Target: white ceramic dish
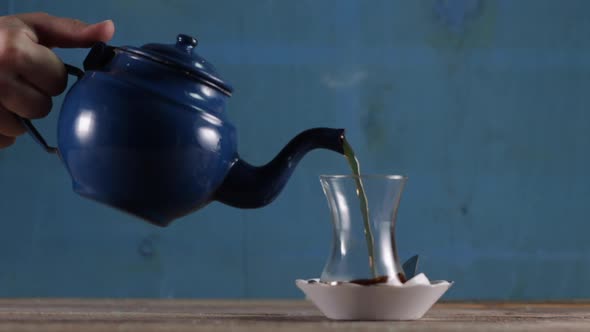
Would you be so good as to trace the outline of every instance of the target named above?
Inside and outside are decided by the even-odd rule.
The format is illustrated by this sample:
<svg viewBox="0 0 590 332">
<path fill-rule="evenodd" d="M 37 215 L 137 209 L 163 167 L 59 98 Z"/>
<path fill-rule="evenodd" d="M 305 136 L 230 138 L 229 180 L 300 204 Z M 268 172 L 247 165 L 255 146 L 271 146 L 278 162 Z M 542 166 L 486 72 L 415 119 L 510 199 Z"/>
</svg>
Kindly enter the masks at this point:
<svg viewBox="0 0 590 332">
<path fill-rule="evenodd" d="M 296 284 L 323 314 L 330 319 L 339 320 L 416 320 L 421 318 L 451 286 L 453 282 L 443 281 L 436 281 L 430 282 L 424 274 L 420 273 L 403 284 L 393 284 L 389 283 L 366 286 L 349 283 L 340 283 L 333 285 L 322 283 L 317 279 L 304 280 L 300 279 L 296 280 Z"/>
</svg>

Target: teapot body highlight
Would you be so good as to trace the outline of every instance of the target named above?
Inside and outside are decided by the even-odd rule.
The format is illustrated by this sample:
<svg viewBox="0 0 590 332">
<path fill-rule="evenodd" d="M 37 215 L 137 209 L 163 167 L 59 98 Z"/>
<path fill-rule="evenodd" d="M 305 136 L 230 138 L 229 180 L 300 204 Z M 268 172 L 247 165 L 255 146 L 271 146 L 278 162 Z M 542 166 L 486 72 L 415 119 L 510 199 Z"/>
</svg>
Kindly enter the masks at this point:
<svg viewBox="0 0 590 332">
<path fill-rule="evenodd" d="M 58 123 L 58 151 L 72 178 L 74 191 L 82 195 L 122 209 L 158 224 L 163 224 L 193 211 L 208 203 L 211 195 L 222 182 L 236 157 L 236 129 L 225 119 L 224 104 L 228 97 L 204 84 L 187 81 L 180 72 L 164 71 L 158 77 L 156 86 L 146 76 L 151 71 L 138 68 L 145 65 L 138 59 L 123 54 L 115 56 L 112 63 L 98 71 L 88 71 L 69 91 L 63 104 Z M 119 69 L 128 67 L 128 72 Z"/>
</svg>

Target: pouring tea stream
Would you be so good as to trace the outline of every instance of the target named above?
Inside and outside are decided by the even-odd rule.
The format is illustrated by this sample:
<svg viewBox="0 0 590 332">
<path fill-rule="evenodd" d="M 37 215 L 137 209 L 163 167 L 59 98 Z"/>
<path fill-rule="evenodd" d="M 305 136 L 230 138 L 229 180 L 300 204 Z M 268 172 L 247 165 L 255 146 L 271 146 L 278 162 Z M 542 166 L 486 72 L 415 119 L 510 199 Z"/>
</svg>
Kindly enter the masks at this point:
<svg viewBox="0 0 590 332">
<path fill-rule="evenodd" d="M 157 226 L 165 227 L 175 220 L 199 209 L 214 201 L 238 208 L 258 208 L 270 204 L 282 190 L 299 162 L 307 152 L 316 149 L 327 149 L 345 156 L 356 178 L 357 195 L 359 199 L 368 251 L 368 264 L 373 278 L 368 283 L 380 282 L 375 269 L 373 239 L 369 217 L 368 204 L 360 174 L 359 164 L 350 145 L 346 140 L 343 129 L 321 128 L 308 129 L 295 136 L 271 161 L 262 166 L 254 166 L 241 159 L 237 151 L 236 130 L 227 117 L 225 106 L 234 89 L 221 78 L 213 66 L 196 53 L 197 40 L 190 36 L 179 34 L 174 44 L 147 44 L 140 47 L 129 46 L 115 47 L 100 42 L 93 46 L 83 63 L 84 70 L 65 64 L 68 73 L 78 78 L 66 95 L 59 116 L 57 132 L 59 146 L 51 147 L 28 119 L 21 119 L 30 134 L 47 152 L 57 154 L 71 177 L 74 191 L 80 195 L 136 216 Z"/>
</svg>

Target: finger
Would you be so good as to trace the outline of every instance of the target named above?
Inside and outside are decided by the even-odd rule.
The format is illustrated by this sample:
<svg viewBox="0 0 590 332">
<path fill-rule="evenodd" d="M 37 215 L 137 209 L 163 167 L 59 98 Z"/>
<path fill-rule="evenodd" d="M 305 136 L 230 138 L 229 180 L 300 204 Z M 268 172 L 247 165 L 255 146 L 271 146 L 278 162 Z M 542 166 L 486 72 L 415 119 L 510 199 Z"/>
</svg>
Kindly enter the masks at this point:
<svg viewBox="0 0 590 332">
<path fill-rule="evenodd" d="M 29 43 L 26 52 L 29 56 L 25 58 L 24 64 L 19 73 L 26 81 L 34 85 L 40 91 L 49 96 L 56 96 L 62 93 L 67 86 L 67 73 L 64 65 L 57 55 L 49 49 L 41 45 Z"/>
<path fill-rule="evenodd" d="M 45 13 L 30 13 L 26 14 L 15 15 L 26 24 L 31 27 L 37 36 L 40 44 L 50 47 L 89 47 L 93 44 L 100 41 L 105 42 L 109 41 L 114 36 L 115 28 L 113 21 L 109 20 L 94 24 L 88 25 L 87 23 L 74 19 L 51 16 Z"/>
<path fill-rule="evenodd" d="M 16 16 L 2 16 L 0 19 L 0 28 L 3 33 L 8 32 L 23 32 L 28 35 L 31 40 L 38 42 L 37 36 L 32 29 Z"/>
<path fill-rule="evenodd" d="M 51 97 L 44 95 L 35 88 L 17 77 L 5 75 L 0 75 L 0 104 L 6 109 L 22 117 L 32 119 L 40 118 L 46 116 L 50 111 L 52 104 Z"/>
<path fill-rule="evenodd" d="M 0 36 L 0 64 L 17 75 L 21 76 L 43 93 L 50 96 L 54 96 L 59 94 L 65 90 L 67 82 L 67 74 L 63 63 L 51 50 L 34 42 L 24 30 L 19 29 L 3 30 Z"/>
<path fill-rule="evenodd" d="M 0 133 L 0 149 L 3 148 L 10 146 L 16 141 L 15 137 L 11 137 L 2 135 Z"/>
<path fill-rule="evenodd" d="M 19 119 L 12 113 L 0 105 L 0 135 L 12 137 L 16 137 L 24 133 L 26 129 Z"/>
</svg>

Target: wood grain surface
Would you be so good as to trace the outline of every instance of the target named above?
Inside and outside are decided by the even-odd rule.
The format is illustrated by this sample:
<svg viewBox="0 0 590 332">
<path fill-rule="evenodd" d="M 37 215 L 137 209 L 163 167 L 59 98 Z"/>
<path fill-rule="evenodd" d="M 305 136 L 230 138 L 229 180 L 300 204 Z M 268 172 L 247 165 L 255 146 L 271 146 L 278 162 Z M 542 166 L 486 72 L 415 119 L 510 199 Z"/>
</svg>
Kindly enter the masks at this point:
<svg viewBox="0 0 590 332">
<path fill-rule="evenodd" d="M 0 331 L 213 331 L 350 331 L 359 330 L 382 331 L 523 331 L 527 330 L 544 331 L 590 331 L 590 302 L 528 303 L 467 303 L 461 302 L 441 303 L 432 308 L 423 319 L 417 321 L 385 322 L 355 322 L 333 321 L 326 318 L 307 301 L 284 301 L 180 300 L 161 300 L 139 299 L 135 300 L 49 299 L 0 299 Z"/>
</svg>

